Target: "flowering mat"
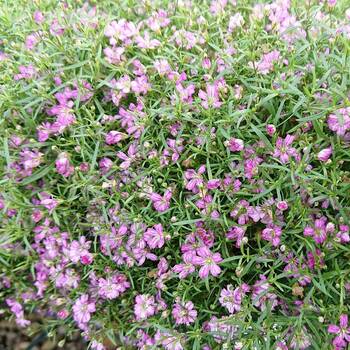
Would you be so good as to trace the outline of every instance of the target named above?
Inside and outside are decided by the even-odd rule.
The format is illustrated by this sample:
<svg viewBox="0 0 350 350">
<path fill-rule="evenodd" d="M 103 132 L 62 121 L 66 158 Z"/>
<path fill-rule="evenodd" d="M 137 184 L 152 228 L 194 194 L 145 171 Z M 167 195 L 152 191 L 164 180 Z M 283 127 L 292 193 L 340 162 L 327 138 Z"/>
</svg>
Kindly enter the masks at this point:
<svg viewBox="0 0 350 350">
<path fill-rule="evenodd" d="M 43 1 L 5 0 L 0 3 L 0 50 L 1 180 L 0 297 L 2 318 L 15 320 L 19 326 L 31 330 L 31 315 L 41 316 L 42 330 L 54 338 L 58 328 L 65 326 L 67 340 L 77 329 L 93 350 L 114 349 L 212 350 L 217 349 L 347 349 L 350 342 L 349 305 L 350 281 L 350 104 L 349 97 L 350 37 L 350 1 L 282 0 L 260 2 L 245 0 L 159 0 Z"/>
</svg>

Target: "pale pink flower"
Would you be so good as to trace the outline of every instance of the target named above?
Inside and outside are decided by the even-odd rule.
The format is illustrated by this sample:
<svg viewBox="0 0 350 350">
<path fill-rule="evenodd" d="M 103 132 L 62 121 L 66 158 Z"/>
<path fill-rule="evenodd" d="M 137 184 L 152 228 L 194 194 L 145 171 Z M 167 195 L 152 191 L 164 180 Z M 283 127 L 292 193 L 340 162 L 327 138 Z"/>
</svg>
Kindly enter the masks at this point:
<svg viewBox="0 0 350 350">
<path fill-rule="evenodd" d="M 74 173 L 74 168 L 70 163 L 67 153 L 63 152 L 59 154 L 58 157 L 55 162 L 57 172 L 65 177 L 68 177 Z"/>
<path fill-rule="evenodd" d="M 332 147 L 327 147 L 329 148 L 326 148 L 320 151 L 317 155 L 317 157 L 320 161 L 325 162 L 331 157 L 332 153 Z"/>
<path fill-rule="evenodd" d="M 135 299 L 134 312 L 135 316 L 138 321 L 146 319 L 149 317 L 154 315 L 156 311 L 156 306 L 154 297 L 148 294 L 138 294 Z"/>
<path fill-rule="evenodd" d="M 164 195 L 162 196 L 157 193 L 154 192 L 150 194 L 150 198 L 153 203 L 154 208 L 159 212 L 163 212 L 170 208 L 170 201 L 172 197 L 172 192 L 169 188 L 168 190 L 166 190 Z"/>
<path fill-rule="evenodd" d="M 174 317 L 176 325 L 184 324 L 189 325 L 194 322 L 197 317 L 197 312 L 194 307 L 193 301 L 189 301 L 185 303 L 181 302 L 179 298 L 177 298 L 172 310 L 172 316 Z"/>
<path fill-rule="evenodd" d="M 154 228 L 148 228 L 144 234 L 144 238 L 148 245 L 151 249 L 159 248 L 163 247 L 164 244 L 166 239 L 170 239 L 170 236 L 164 234 L 162 225 L 161 224 L 157 224 L 152 227 Z"/>
<path fill-rule="evenodd" d="M 90 300 L 89 301 L 89 296 L 86 294 L 84 294 L 78 298 L 75 302 L 72 308 L 73 310 L 73 316 L 74 320 L 79 324 L 77 325 L 83 325 L 89 322 L 91 318 L 91 314 L 95 312 L 96 311 L 95 302 Z"/>
<path fill-rule="evenodd" d="M 196 265 L 200 266 L 199 275 L 201 279 L 207 278 L 211 273 L 214 277 L 217 276 L 221 273 L 221 269 L 218 264 L 222 261 L 222 259 L 220 253 L 213 253 L 205 246 L 201 247 L 197 251 L 198 256 L 194 256 L 193 259 L 193 263 Z"/>
</svg>

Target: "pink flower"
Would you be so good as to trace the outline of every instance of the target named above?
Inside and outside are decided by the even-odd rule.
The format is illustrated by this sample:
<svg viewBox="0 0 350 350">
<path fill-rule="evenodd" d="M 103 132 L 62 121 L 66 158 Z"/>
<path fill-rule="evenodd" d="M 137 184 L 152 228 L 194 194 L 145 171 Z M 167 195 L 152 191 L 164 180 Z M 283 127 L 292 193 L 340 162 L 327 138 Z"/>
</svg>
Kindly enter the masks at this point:
<svg viewBox="0 0 350 350">
<path fill-rule="evenodd" d="M 185 188 L 195 193 L 198 193 L 200 188 L 204 183 L 203 179 L 202 174 L 205 173 L 206 169 L 205 165 L 201 165 L 198 170 L 197 172 L 193 169 L 186 170 L 184 175 L 186 180 L 185 183 L 186 183 Z"/>
<path fill-rule="evenodd" d="M 126 155 L 124 152 L 120 151 L 117 152 L 117 157 L 124 161 L 120 164 L 120 168 L 124 170 L 128 169 L 135 160 L 137 155 L 137 145 L 135 144 L 131 144 L 128 149 L 128 151 Z"/>
<path fill-rule="evenodd" d="M 235 226 L 231 228 L 226 234 L 227 239 L 233 240 L 236 241 L 236 247 L 239 248 L 240 248 L 243 242 L 244 242 L 245 234 L 246 229 L 243 227 Z"/>
<path fill-rule="evenodd" d="M 233 16 L 230 17 L 229 21 L 229 25 L 228 30 L 229 32 L 233 32 L 235 29 L 240 27 L 244 24 L 244 20 L 242 14 L 238 12 Z"/>
<path fill-rule="evenodd" d="M 261 235 L 263 239 L 264 239 L 271 242 L 274 247 L 278 246 L 280 243 L 280 238 L 282 234 L 282 230 L 279 226 L 275 225 L 270 225 L 263 230 Z"/>
<path fill-rule="evenodd" d="M 111 145 L 116 144 L 122 140 L 124 136 L 122 133 L 113 130 L 107 133 L 105 138 L 106 144 Z"/>
<path fill-rule="evenodd" d="M 341 108 L 337 110 L 334 114 L 329 115 L 327 120 L 328 126 L 331 130 L 337 133 L 337 135 L 342 136 L 350 129 L 350 107 L 346 107 L 348 108 Z"/>
<path fill-rule="evenodd" d="M 162 196 L 154 192 L 150 194 L 150 198 L 153 203 L 154 208 L 159 212 L 163 212 L 169 209 L 170 205 L 170 201 L 172 197 L 172 192 L 169 188 L 165 193 L 164 196 Z"/>
<path fill-rule="evenodd" d="M 258 72 L 264 75 L 265 75 L 272 71 L 273 69 L 274 64 L 280 60 L 280 52 L 276 50 L 275 50 L 263 55 L 263 57 L 257 63 L 256 61 L 253 67 L 255 66 Z"/>
<path fill-rule="evenodd" d="M 49 194 L 45 192 L 41 192 L 40 195 L 41 199 L 40 201 L 40 205 L 43 205 L 49 212 L 51 214 L 58 204 L 57 200 L 56 200 Z"/>
<path fill-rule="evenodd" d="M 350 327 L 348 327 L 348 317 L 345 313 L 340 316 L 340 326 L 334 325 L 332 325 L 332 324 L 328 326 L 328 332 L 333 334 L 337 334 L 337 335 L 333 340 L 333 344 L 337 350 L 343 349 L 347 347 L 347 343 L 350 343 Z"/>
<path fill-rule="evenodd" d="M 273 136 L 276 131 L 276 127 L 272 124 L 268 124 L 267 126 L 266 124 L 266 132 L 267 132 L 269 136 Z"/>
<path fill-rule="evenodd" d="M 165 59 L 161 59 L 159 60 L 155 60 L 154 63 L 154 68 L 157 70 L 158 74 L 162 76 L 169 73 L 171 70 L 171 68 L 168 61 Z"/>
<path fill-rule="evenodd" d="M 116 274 L 113 276 L 105 279 L 103 278 L 99 278 L 98 283 L 98 295 L 105 299 L 110 299 L 108 300 L 114 299 L 121 295 L 123 293 L 130 287 L 130 283 L 127 280 L 126 276 L 125 276 L 121 274 Z"/>
<path fill-rule="evenodd" d="M 42 23 L 44 20 L 44 15 L 41 13 L 43 12 L 41 12 L 37 10 L 38 11 L 35 11 L 33 15 L 34 21 L 38 24 Z"/>
<path fill-rule="evenodd" d="M 96 311 L 95 302 L 89 300 L 89 296 L 87 294 L 83 294 L 81 297 L 76 300 L 73 306 L 73 317 L 74 319 L 78 324 L 80 328 L 81 324 L 84 328 L 84 324 L 88 323 L 91 318 L 91 313 L 93 313 Z"/>
<path fill-rule="evenodd" d="M 66 248 L 64 250 L 67 256 L 73 263 L 77 263 L 83 259 L 87 257 L 92 259 L 92 257 L 88 250 L 89 250 L 91 245 L 91 241 L 86 241 L 86 237 L 85 236 L 81 236 L 78 241 L 76 240 L 72 241 L 70 245 Z"/>
<path fill-rule="evenodd" d="M 242 151 L 244 148 L 244 144 L 243 140 L 234 138 L 231 138 L 227 143 L 229 148 L 231 152 L 235 152 Z"/>
<path fill-rule="evenodd" d="M 329 148 L 326 148 L 322 150 L 317 154 L 317 158 L 321 161 L 325 162 L 329 159 L 332 154 L 332 147 L 327 147 Z"/>
<path fill-rule="evenodd" d="M 24 316 L 24 312 L 23 308 L 21 304 L 15 300 L 11 298 L 7 298 L 6 300 L 6 304 L 10 307 L 11 312 L 15 315 L 16 319 L 16 322 L 19 327 L 26 327 L 30 325 L 31 323 L 30 321 L 25 319 Z"/>
<path fill-rule="evenodd" d="M 184 303 L 179 300 L 181 299 L 177 299 L 176 302 L 173 307 L 172 312 L 172 316 L 174 317 L 176 325 L 183 324 L 189 325 L 194 322 L 197 317 L 197 312 L 194 307 L 194 304 L 190 301 Z"/>
<path fill-rule="evenodd" d="M 241 286 L 234 289 L 232 285 L 228 285 L 226 288 L 222 289 L 220 296 L 219 301 L 222 306 L 226 307 L 230 314 L 240 311 L 241 307 L 242 300 L 245 294 L 246 293 L 250 290 L 249 286 L 247 284 L 243 283 Z"/>
<path fill-rule="evenodd" d="M 313 237 L 314 241 L 319 244 L 322 244 L 327 239 L 327 235 L 330 231 L 331 229 L 332 231 L 331 226 L 327 225 L 327 218 L 323 216 L 323 217 L 320 218 L 315 220 L 313 225 L 305 227 L 304 232 L 304 236 L 309 236 Z"/>
<path fill-rule="evenodd" d="M 176 90 L 178 91 L 180 98 L 181 102 L 185 103 L 192 104 L 193 100 L 192 95 L 194 94 L 195 90 L 195 85 L 193 84 L 189 84 L 185 89 L 181 83 L 177 83 L 176 86 Z"/>
<path fill-rule="evenodd" d="M 135 41 L 136 41 L 138 47 L 142 49 L 154 49 L 159 46 L 161 45 L 160 41 L 155 39 L 151 39 L 149 34 L 146 30 L 144 33 L 144 37 L 140 36 L 140 35 L 136 37 Z"/>
<path fill-rule="evenodd" d="M 198 94 L 198 95 L 202 100 L 202 105 L 205 109 L 214 108 L 219 108 L 222 104 L 219 99 L 219 93 L 218 88 L 216 84 L 207 84 L 206 87 L 206 91 L 200 90 Z"/>
<path fill-rule="evenodd" d="M 74 167 L 70 164 L 67 153 L 63 152 L 58 155 L 58 157 L 55 163 L 57 172 L 65 177 L 68 177 L 74 173 Z"/>
<path fill-rule="evenodd" d="M 125 52 L 125 48 L 121 47 L 106 47 L 103 51 L 106 57 L 107 62 L 111 63 L 109 64 L 114 64 L 116 65 L 120 63 L 124 58 L 123 53 Z"/>
<path fill-rule="evenodd" d="M 147 243 L 151 249 L 160 248 L 164 245 L 165 241 L 165 239 L 170 239 L 170 236 L 165 236 L 163 232 L 163 228 L 161 224 L 157 224 L 152 227 L 154 228 L 148 228 L 144 235 L 144 238 Z"/>
<path fill-rule="evenodd" d="M 193 259 L 195 255 L 195 254 L 191 252 L 186 252 L 188 253 L 183 254 L 182 258 L 184 263 L 175 265 L 172 270 L 176 273 L 179 274 L 179 278 L 182 279 L 186 278 L 187 276 L 195 271 L 195 268 L 193 263 Z"/>
<path fill-rule="evenodd" d="M 275 294 L 271 292 L 270 293 L 271 287 L 267 280 L 266 276 L 262 275 L 260 275 L 260 280 L 256 281 L 254 285 L 253 284 L 252 295 L 252 301 L 254 306 L 258 307 L 262 310 L 265 310 L 267 306 L 267 302 L 271 304 L 271 310 L 272 310 L 277 306 L 278 302 L 276 294 Z"/>
<path fill-rule="evenodd" d="M 213 276 L 217 276 L 221 273 L 221 269 L 218 265 L 222 260 L 220 253 L 213 253 L 205 246 L 201 247 L 197 251 L 198 256 L 194 256 L 193 259 L 193 263 L 196 265 L 201 266 L 200 270 L 199 271 L 199 276 L 203 279 L 209 276 L 209 274 L 212 274 Z"/>
<path fill-rule="evenodd" d="M 292 147 L 291 146 L 295 138 L 295 136 L 289 135 L 288 134 L 284 140 L 280 137 L 279 136 L 276 142 L 276 147 L 273 153 L 273 157 L 279 158 L 283 164 L 285 164 L 289 162 L 291 156 L 293 156 L 298 161 L 300 157 L 296 149 Z"/>
<path fill-rule="evenodd" d="M 150 294 L 142 294 L 144 295 L 138 294 L 135 299 L 134 312 L 137 321 L 142 320 L 149 318 L 147 317 L 149 317 L 154 315 L 156 310 L 156 306 L 154 297 L 149 295 Z"/>
<path fill-rule="evenodd" d="M 279 210 L 284 211 L 288 209 L 288 205 L 286 201 L 279 201 L 276 205 Z"/>
<path fill-rule="evenodd" d="M 111 168 L 112 168 L 113 164 L 112 160 L 106 157 L 103 157 L 99 162 L 99 167 L 102 174 L 104 174 L 108 173 Z"/>
</svg>

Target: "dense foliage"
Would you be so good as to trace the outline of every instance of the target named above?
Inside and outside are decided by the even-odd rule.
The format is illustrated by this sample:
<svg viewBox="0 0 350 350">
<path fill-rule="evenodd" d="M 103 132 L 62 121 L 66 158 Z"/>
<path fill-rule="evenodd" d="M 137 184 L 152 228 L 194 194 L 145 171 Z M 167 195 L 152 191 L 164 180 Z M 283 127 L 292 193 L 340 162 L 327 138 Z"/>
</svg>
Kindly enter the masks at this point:
<svg viewBox="0 0 350 350">
<path fill-rule="evenodd" d="M 245 0 L 160 0 L 148 1 L 130 0 L 72 1 L 31 1 L 3 0 L 0 5 L 0 60 L 1 180 L 0 297 L 2 316 L 13 317 L 20 326 L 31 327 L 30 316 L 39 313 L 51 335 L 64 323 L 69 333 L 78 328 L 94 350 L 110 347 L 177 350 L 186 349 L 346 349 L 350 340 L 350 329 L 348 324 L 350 283 L 350 146 L 350 5 L 347 1 L 281 0 L 260 2 Z"/>
</svg>

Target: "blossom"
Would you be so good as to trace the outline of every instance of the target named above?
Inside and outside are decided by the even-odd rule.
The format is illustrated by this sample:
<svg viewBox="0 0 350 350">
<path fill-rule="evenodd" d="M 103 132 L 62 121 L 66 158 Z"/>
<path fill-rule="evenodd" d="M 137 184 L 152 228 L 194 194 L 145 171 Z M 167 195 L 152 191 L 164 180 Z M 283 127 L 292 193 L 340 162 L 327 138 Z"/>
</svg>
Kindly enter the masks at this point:
<svg viewBox="0 0 350 350">
<path fill-rule="evenodd" d="M 195 310 L 193 302 L 189 301 L 185 303 L 181 302 L 178 298 L 176 302 L 173 306 L 172 312 L 172 316 L 175 318 L 175 323 L 179 325 L 180 324 L 184 324 L 189 325 L 194 322 L 197 317 L 197 311 Z"/>
<path fill-rule="evenodd" d="M 105 299 L 114 299 L 121 295 L 124 291 L 130 287 L 130 283 L 127 280 L 126 276 L 125 276 L 121 274 L 115 274 L 114 276 L 107 278 L 99 278 L 98 283 L 98 295 Z"/>
<path fill-rule="evenodd" d="M 233 16 L 230 17 L 229 21 L 229 25 L 228 30 L 229 32 L 233 32 L 234 30 L 235 29 L 242 26 L 244 24 L 244 20 L 242 14 L 238 12 Z"/>
<path fill-rule="evenodd" d="M 219 301 L 222 306 L 223 306 L 232 314 L 236 312 L 240 311 L 241 307 L 242 299 L 246 293 L 250 290 L 249 286 L 247 284 L 243 283 L 241 286 L 234 289 L 232 285 L 229 285 L 222 289 L 220 295 Z"/>
<path fill-rule="evenodd" d="M 291 156 L 292 156 L 297 160 L 299 160 L 299 155 L 296 149 L 292 147 L 291 146 L 295 138 L 295 136 L 291 135 L 287 135 L 285 139 L 283 141 L 283 138 L 279 137 L 278 138 L 276 142 L 276 147 L 273 153 L 274 158 L 279 158 L 283 164 L 285 164 L 289 162 Z"/>
<path fill-rule="evenodd" d="M 26 327 L 30 325 L 31 323 L 30 321 L 25 319 L 24 316 L 24 312 L 23 308 L 21 304 L 15 300 L 11 298 L 7 298 L 6 300 L 6 304 L 10 307 L 11 312 L 15 315 L 16 319 L 16 324 L 20 327 Z"/>
<path fill-rule="evenodd" d="M 312 226 L 306 226 L 304 229 L 304 236 L 312 236 L 316 243 L 321 244 L 327 239 L 327 235 L 330 231 L 330 227 L 327 223 L 327 218 L 323 216 L 323 217 L 320 218 L 315 220 Z"/>
<path fill-rule="evenodd" d="M 260 280 L 257 280 L 253 286 L 252 291 L 252 301 L 254 306 L 259 307 L 262 311 L 263 309 L 264 311 L 267 306 L 267 302 L 271 304 L 271 310 L 272 310 L 276 307 L 278 303 L 276 294 L 272 293 L 271 291 L 271 287 L 267 280 L 266 276 L 262 275 L 260 275 Z"/>
<path fill-rule="evenodd" d="M 329 148 L 326 148 L 322 150 L 317 154 L 317 158 L 321 161 L 325 162 L 329 159 L 332 154 L 332 147 L 327 147 Z"/>
<path fill-rule="evenodd" d="M 193 169 L 186 170 L 184 175 L 185 177 L 185 185 L 186 189 L 191 191 L 195 193 L 198 193 L 199 189 L 204 183 L 202 175 L 206 170 L 206 169 L 205 165 L 201 165 L 198 170 L 197 172 Z"/>
<path fill-rule="evenodd" d="M 165 239 L 170 239 L 170 237 L 169 236 L 164 234 L 163 232 L 163 228 L 161 224 L 156 224 L 151 228 L 147 229 L 147 230 L 144 235 L 144 238 L 147 243 L 151 249 L 157 248 L 161 248 L 164 244 L 165 243 Z"/>
<path fill-rule="evenodd" d="M 333 345 L 334 345 L 336 349 L 345 349 L 350 342 L 350 327 L 348 327 L 348 315 L 344 314 L 343 313 L 340 317 L 339 326 L 332 324 L 328 326 L 328 332 L 332 334 L 336 334 L 336 336 L 333 340 Z"/>
<path fill-rule="evenodd" d="M 245 238 L 245 233 L 246 229 L 244 227 L 234 226 L 230 228 L 230 229 L 226 234 L 227 239 L 233 240 L 236 241 L 236 247 L 239 248 L 240 248 L 242 244 L 246 241 L 247 241 L 247 238 Z"/>
<path fill-rule="evenodd" d="M 92 257 L 90 253 L 89 254 L 89 249 L 91 245 L 91 241 L 87 241 L 85 236 L 81 236 L 78 241 L 76 240 L 72 241 L 70 245 L 66 248 L 64 250 L 68 258 L 74 263 L 78 263 L 79 261 L 83 263 L 85 263 L 89 262 Z"/>
<path fill-rule="evenodd" d="M 105 137 L 106 144 L 111 145 L 116 144 L 121 141 L 124 137 L 125 136 L 121 133 L 113 130 L 113 131 L 108 132 Z"/>
<path fill-rule="evenodd" d="M 159 195 L 159 194 L 154 192 L 149 195 L 151 196 L 149 196 L 152 202 L 155 209 L 156 210 L 159 212 L 163 212 L 170 208 L 170 201 L 172 197 L 172 192 L 169 188 L 168 190 L 166 190 L 163 196 Z"/>
<path fill-rule="evenodd" d="M 219 108 L 222 104 L 222 103 L 219 99 L 219 94 L 218 89 L 216 84 L 207 84 L 206 87 L 206 91 L 202 90 L 199 91 L 198 95 L 202 100 L 201 104 L 205 109 L 214 108 Z"/>
<path fill-rule="evenodd" d="M 183 263 L 175 265 L 172 270 L 179 275 L 179 278 L 182 279 L 186 278 L 187 276 L 195 271 L 195 267 L 193 263 L 193 259 L 195 255 L 191 252 L 189 252 L 182 255 L 182 257 Z"/>
<path fill-rule="evenodd" d="M 84 327 L 83 325 L 89 322 L 91 318 L 91 314 L 95 312 L 96 311 L 95 302 L 89 299 L 89 297 L 87 294 L 83 294 L 76 300 L 72 308 L 73 312 L 73 316 L 74 320 L 78 323 L 79 327 L 82 325 Z"/>
<path fill-rule="evenodd" d="M 279 61 L 280 57 L 280 53 L 278 50 L 274 50 L 270 52 L 265 54 L 264 54 L 262 58 L 257 62 L 256 61 L 254 65 L 259 73 L 265 75 L 272 71 L 274 64 Z"/>
<path fill-rule="evenodd" d="M 67 153 L 63 152 L 58 155 L 58 157 L 55 163 L 57 172 L 65 177 L 68 177 L 74 173 L 74 167 L 70 164 Z"/>
<path fill-rule="evenodd" d="M 204 247 L 199 248 L 197 252 L 198 256 L 194 256 L 193 259 L 193 263 L 196 265 L 200 266 L 199 275 L 201 279 L 207 278 L 211 273 L 214 277 L 217 276 L 221 273 L 221 269 L 218 264 L 222 261 L 222 259 L 220 253 L 212 253 L 207 247 L 203 246 Z"/>
<path fill-rule="evenodd" d="M 155 300 L 154 297 L 148 294 L 140 294 L 135 297 L 134 313 L 137 321 L 146 319 L 149 317 L 154 315 L 156 310 Z"/>
<path fill-rule="evenodd" d="M 330 114 L 328 117 L 327 122 L 329 129 L 335 132 L 336 132 L 336 134 L 340 136 L 344 136 L 347 131 L 350 130 L 350 107 L 345 107 L 347 108 L 341 108 L 334 112 L 334 114 Z"/>
<path fill-rule="evenodd" d="M 263 239 L 264 239 L 271 242 L 274 247 L 278 246 L 280 242 L 280 238 L 282 233 L 282 229 L 279 226 L 275 225 L 270 225 L 264 229 L 263 230 L 261 235 Z"/>
<path fill-rule="evenodd" d="M 228 147 L 232 153 L 233 152 L 242 151 L 244 148 L 244 144 L 243 140 L 235 138 L 231 138 L 227 143 Z"/>
</svg>

